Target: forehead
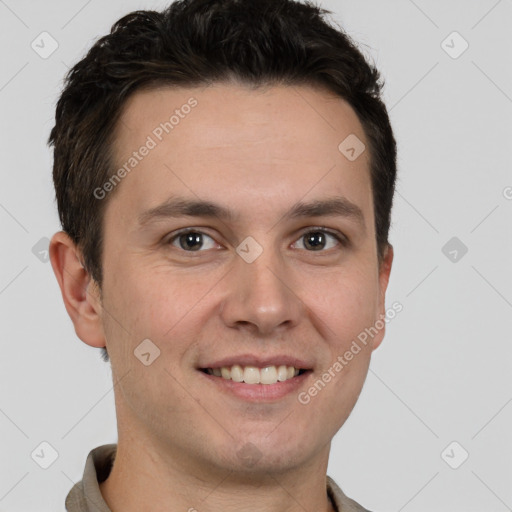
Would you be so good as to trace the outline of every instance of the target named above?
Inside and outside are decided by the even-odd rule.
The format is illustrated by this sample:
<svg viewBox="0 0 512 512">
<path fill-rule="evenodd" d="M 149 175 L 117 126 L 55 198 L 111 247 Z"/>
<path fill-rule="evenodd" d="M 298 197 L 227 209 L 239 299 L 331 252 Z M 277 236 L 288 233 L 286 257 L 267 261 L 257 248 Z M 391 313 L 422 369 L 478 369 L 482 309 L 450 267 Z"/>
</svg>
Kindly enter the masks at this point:
<svg viewBox="0 0 512 512">
<path fill-rule="evenodd" d="M 123 180 L 111 202 L 123 202 L 134 214 L 157 205 L 174 194 L 196 198 L 213 199 L 233 205 L 235 210 L 242 211 L 250 205 L 262 212 L 278 202 L 285 206 L 304 198 L 316 199 L 326 195 L 342 195 L 359 204 L 362 210 L 371 208 L 371 192 L 368 150 L 352 161 L 341 152 L 339 146 L 348 137 L 355 137 L 366 146 L 365 135 L 359 119 L 348 103 L 328 91 L 307 86 L 276 86 L 257 89 L 236 85 L 218 84 L 202 88 L 161 87 L 137 92 L 125 104 L 116 132 L 114 154 L 116 167 L 121 167 L 132 159 L 134 164 Z M 145 146 L 152 148 L 142 157 L 133 155 Z"/>
<path fill-rule="evenodd" d="M 142 134 L 152 135 L 159 143 L 172 144 L 172 140 L 179 141 L 172 150 L 199 148 L 204 150 L 233 147 L 236 142 L 241 143 L 236 149 L 243 151 L 246 145 L 267 147 L 260 157 L 268 156 L 270 150 L 275 154 L 278 148 L 270 143 L 277 135 L 280 143 L 310 141 L 307 145 L 301 148 L 301 157 L 308 154 L 317 158 L 318 148 L 330 146 L 332 152 L 338 151 L 339 138 L 354 132 L 364 140 L 364 132 L 356 114 L 347 102 L 329 91 L 309 86 L 279 86 L 252 88 L 243 85 L 217 84 L 209 87 L 183 88 L 163 86 L 137 92 L 129 98 L 124 106 L 116 136 L 118 150 L 136 147 Z M 286 158 L 293 160 L 294 154 L 286 153 Z M 186 137 L 192 130 L 194 137 Z"/>
</svg>

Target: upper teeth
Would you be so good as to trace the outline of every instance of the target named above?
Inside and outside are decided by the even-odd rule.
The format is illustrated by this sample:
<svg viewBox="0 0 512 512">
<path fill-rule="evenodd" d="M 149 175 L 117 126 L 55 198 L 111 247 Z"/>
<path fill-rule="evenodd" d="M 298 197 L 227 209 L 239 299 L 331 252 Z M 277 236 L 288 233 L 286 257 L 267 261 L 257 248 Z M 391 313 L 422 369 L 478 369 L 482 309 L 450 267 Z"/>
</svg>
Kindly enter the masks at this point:
<svg viewBox="0 0 512 512">
<path fill-rule="evenodd" d="M 236 364 L 230 367 L 212 368 L 207 368 L 207 373 L 226 379 L 230 379 L 236 382 L 244 382 L 250 384 L 274 384 L 280 381 L 284 381 L 290 379 L 299 374 L 299 369 L 292 366 L 281 365 L 279 366 L 268 366 L 263 368 L 259 368 L 254 366 L 241 366 Z"/>
</svg>

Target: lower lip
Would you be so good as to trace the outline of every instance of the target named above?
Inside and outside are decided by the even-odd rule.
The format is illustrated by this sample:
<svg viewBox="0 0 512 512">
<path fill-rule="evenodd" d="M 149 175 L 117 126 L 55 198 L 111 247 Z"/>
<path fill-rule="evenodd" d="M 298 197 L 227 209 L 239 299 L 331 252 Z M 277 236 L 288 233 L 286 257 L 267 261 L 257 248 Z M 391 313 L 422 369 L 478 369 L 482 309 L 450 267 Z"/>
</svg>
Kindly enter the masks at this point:
<svg viewBox="0 0 512 512">
<path fill-rule="evenodd" d="M 222 392 L 230 394 L 247 401 L 258 402 L 271 402 L 279 400 L 292 393 L 297 393 L 298 390 L 309 377 L 312 371 L 307 371 L 299 375 L 285 381 L 272 384 L 249 384 L 236 382 L 230 379 L 226 379 L 205 373 L 199 369 L 199 372 L 213 384 L 219 387 Z"/>
</svg>

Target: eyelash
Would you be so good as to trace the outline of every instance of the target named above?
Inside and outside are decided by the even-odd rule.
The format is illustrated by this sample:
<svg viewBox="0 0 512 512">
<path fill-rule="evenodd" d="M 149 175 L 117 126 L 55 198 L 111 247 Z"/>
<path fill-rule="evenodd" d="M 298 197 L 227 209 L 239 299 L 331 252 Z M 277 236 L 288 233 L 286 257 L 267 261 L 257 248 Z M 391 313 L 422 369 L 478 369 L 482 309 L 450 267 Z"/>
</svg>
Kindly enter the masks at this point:
<svg viewBox="0 0 512 512">
<path fill-rule="evenodd" d="M 342 234 L 323 227 L 312 227 L 300 235 L 297 240 L 304 237 L 309 234 L 320 232 L 331 236 L 337 240 L 342 247 L 349 247 L 350 241 Z M 212 236 L 195 228 L 186 228 L 177 232 L 171 237 L 166 239 L 163 245 L 172 245 L 173 242 L 181 236 L 190 233 L 205 235 L 213 239 Z M 176 248 L 183 252 L 194 254 L 197 253 L 205 252 L 204 250 L 194 251 L 187 251 L 181 248 Z M 313 251 L 306 251 L 309 252 L 317 252 L 324 253 L 329 252 L 332 248 L 327 250 Z"/>
</svg>

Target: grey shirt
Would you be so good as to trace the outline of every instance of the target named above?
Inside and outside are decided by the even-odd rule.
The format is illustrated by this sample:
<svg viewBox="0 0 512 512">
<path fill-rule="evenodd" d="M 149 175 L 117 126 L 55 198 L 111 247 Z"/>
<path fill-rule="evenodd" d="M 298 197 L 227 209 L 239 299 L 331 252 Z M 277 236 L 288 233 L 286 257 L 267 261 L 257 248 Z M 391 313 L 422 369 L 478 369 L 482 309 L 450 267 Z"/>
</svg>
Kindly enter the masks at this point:
<svg viewBox="0 0 512 512">
<path fill-rule="evenodd" d="M 67 512 L 112 512 L 108 507 L 102 496 L 99 486 L 100 483 L 107 479 L 112 467 L 116 452 L 117 444 L 108 444 L 97 447 L 90 452 L 87 458 L 83 475 L 83 479 L 74 485 L 66 498 L 65 504 Z M 331 478 L 327 475 L 327 493 L 332 502 L 334 507 L 337 512 L 370 512 L 351 499 L 347 497 Z"/>
</svg>

